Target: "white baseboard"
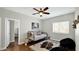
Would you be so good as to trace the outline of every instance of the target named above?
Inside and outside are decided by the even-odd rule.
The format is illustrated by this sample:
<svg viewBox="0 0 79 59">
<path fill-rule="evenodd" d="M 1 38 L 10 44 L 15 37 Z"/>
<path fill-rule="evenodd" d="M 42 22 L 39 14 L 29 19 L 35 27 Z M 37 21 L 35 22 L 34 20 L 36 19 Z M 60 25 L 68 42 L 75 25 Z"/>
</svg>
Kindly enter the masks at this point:
<svg viewBox="0 0 79 59">
<path fill-rule="evenodd" d="M 26 42 L 19 42 L 21 43 L 17 43 L 20 45 L 24 44 Z"/>
<path fill-rule="evenodd" d="M 5 47 L 0 48 L 0 50 L 4 50 L 8 47 L 5 46 Z M 14 42 L 14 40 L 13 40 L 9 42 Z"/>
<path fill-rule="evenodd" d="M 15 40 L 11 40 L 13 41 L 9 41 L 11 42 L 15 42 Z"/>
<path fill-rule="evenodd" d="M 0 50 L 4 50 L 8 47 L 2 47 L 4 48 L 0 48 Z"/>
<path fill-rule="evenodd" d="M 2 47 L 4 48 L 0 48 L 0 52 L 2 50 L 4 50 L 8 47 Z M 26 42 L 19 42 L 21 43 L 17 43 L 20 45 L 24 44 Z M 15 41 L 10 41 L 13 42 Z"/>
<path fill-rule="evenodd" d="M 8 47 L 4 46 L 6 47 L 2 47 L 2 49 L 0 46 L 0 51 L 3 50 L 4 50 Z M 26 42 L 20 42 L 17 44 L 21 45 L 25 43 Z M 15 40 L 11 41 L 9 42 L 15 42 L 13 41 Z"/>
</svg>

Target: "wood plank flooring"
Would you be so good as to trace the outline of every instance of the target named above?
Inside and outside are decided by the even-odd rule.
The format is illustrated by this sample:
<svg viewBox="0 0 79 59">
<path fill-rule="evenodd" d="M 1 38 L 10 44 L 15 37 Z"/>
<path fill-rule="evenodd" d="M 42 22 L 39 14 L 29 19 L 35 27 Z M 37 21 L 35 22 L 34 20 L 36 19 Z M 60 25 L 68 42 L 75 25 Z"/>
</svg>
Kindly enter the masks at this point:
<svg viewBox="0 0 79 59">
<path fill-rule="evenodd" d="M 19 45 L 15 42 L 11 42 L 13 43 L 9 43 L 11 44 L 7 47 L 8 48 L 3 51 L 34 51 L 30 48 L 28 47 L 30 46 L 25 46 L 25 44 Z"/>
<path fill-rule="evenodd" d="M 11 42 L 7 48 L 8 49 L 2 50 L 5 51 L 34 51 L 30 48 L 28 47 L 30 46 L 25 46 L 25 44 L 19 45 L 18 44 L 18 37 L 15 37 L 15 42 Z"/>
</svg>

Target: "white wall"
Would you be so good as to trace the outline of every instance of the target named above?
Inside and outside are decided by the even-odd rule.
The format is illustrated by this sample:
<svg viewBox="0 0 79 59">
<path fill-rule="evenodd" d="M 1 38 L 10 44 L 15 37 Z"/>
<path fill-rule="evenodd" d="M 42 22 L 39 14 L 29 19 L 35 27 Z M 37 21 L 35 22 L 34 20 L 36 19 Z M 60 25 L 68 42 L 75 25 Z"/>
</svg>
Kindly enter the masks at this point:
<svg viewBox="0 0 79 59">
<path fill-rule="evenodd" d="M 76 7 L 75 14 L 75 19 L 76 21 L 78 14 L 79 16 L 79 7 Z"/>
<path fill-rule="evenodd" d="M 77 24 L 77 28 L 75 30 L 75 36 L 76 46 L 76 50 L 79 51 L 79 24 Z"/>
<path fill-rule="evenodd" d="M 12 20 L 10 20 L 10 42 L 14 42 L 14 21 Z"/>
<path fill-rule="evenodd" d="M 17 33 L 17 28 L 20 26 L 19 21 L 15 21 L 14 24 L 14 29 L 16 35 Z"/>
<path fill-rule="evenodd" d="M 75 30 L 75 38 L 76 46 L 76 50 L 79 51 L 79 24 L 78 24 L 76 29 Z M 77 20 L 77 16 L 79 15 L 79 8 L 76 8 L 75 16 L 75 20 Z"/>
<path fill-rule="evenodd" d="M 48 33 L 50 37 L 51 35 L 52 39 L 55 39 L 59 41 L 64 38 L 72 38 L 74 41 L 75 37 L 75 32 L 73 28 L 72 27 L 72 23 L 74 19 L 74 13 L 69 13 L 71 14 L 66 14 L 61 16 L 53 17 L 55 18 L 46 19 L 42 21 L 42 30 Z M 52 23 L 57 22 L 62 22 L 63 21 L 69 21 L 69 34 L 56 33 L 53 33 L 52 30 Z"/>
<path fill-rule="evenodd" d="M 3 17 L 1 19 L 1 43 L 0 41 L 1 45 L 1 49 L 0 50 L 5 49 L 5 21 Z"/>
<path fill-rule="evenodd" d="M 0 43 L 1 41 L 1 17 L 0 19 Z M 1 42 L 0 44 L 0 49 L 1 47 Z"/>
<path fill-rule="evenodd" d="M 40 20 L 36 18 L 31 17 L 26 15 L 14 12 L 1 8 L 0 9 L 0 16 L 2 19 L 2 24 L 1 22 L 2 26 L 1 30 L 2 29 L 1 31 L 2 33 L 1 32 L 2 37 L 1 35 L 2 39 L 1 41 L 2 47 L 3 49 L 5 45 L 5 34 L 4 36 L 5 32 L 5 19 L 6 17 L 20 20 L 20 32 L 21 36 L 20 34 L 21 38 L 20 36 L 21 40 L 20 38 L 20 43 L 24 42 L 26 35 L 27 31 L 31 30 L 31 22 L 36 22 L 40 23 Z"/>
</svg>

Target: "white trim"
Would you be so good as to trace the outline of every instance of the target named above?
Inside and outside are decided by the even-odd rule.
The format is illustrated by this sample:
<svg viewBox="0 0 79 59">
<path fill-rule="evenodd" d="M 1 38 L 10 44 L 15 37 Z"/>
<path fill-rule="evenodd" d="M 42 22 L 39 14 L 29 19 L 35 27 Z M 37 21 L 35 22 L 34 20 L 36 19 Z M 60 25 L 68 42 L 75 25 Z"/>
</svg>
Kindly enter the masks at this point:
<svg viewBox="0 0 79 59">
<path fill-rule="evenodd" d="M 15 40 L 11 40 L 13 41 L 9 41 L 11 42 L 15 42 Z"/>
<path fill-rule="evenodd" d="M 26 42 L 20 42 L 17 44 L 21 45 L 25 43 Z"/>
<path fill-rule="evenodd" d="M 6 47 L 0 48 L 0 50 L 4 50 L 8 47 L 4 46 Z"/>
<path fill-rule="evenodd" d="M 5 19 L 5 41 L 4 39 L 6 48 L 9 44 L 9 39 L 7 39 L 8 35 L 7 37 L 7 25 L 8 19 Z M 9 34 L 9 33 L 8 32 L 8 34 Z"/>
<path fill-rule="evenodd" d="M 6 17 L 5 19 L 9 20 L 13 20 L 16 21 L 17 19 Z"/>
<path fill-rule="evenodd" d="M 6 21 L 11 20 L 15 21 L 19 21 L 19 35 L 18 38 L 19 36 L 18 43 L 19 45 L 20 37 L 20 20 L 15 19 L 6 17 L 5 20 Z M 13 40 L 9 42 L 14 42 L 14 40 Z M 5 31 L 6 33 L 6 28 Z"/>
</svg>

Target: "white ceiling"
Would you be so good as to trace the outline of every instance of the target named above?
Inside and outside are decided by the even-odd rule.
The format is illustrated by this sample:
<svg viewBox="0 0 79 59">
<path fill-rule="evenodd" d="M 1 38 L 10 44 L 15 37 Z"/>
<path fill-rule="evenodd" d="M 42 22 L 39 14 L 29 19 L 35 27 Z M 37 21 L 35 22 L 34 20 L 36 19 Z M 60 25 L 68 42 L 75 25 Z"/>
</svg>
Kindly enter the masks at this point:
<svg viewBox="0 0 79 59">
<path fill-rule="evenodd" d="M 53 17 L 66 14 L 69 13 L 71 13 L 75 11 L 75 8 L 73 7 L 48 7 L 50 8 L 46 11 L 50 13 L 51 14 L 47 15 L 43 14 L 43 17 L 40 17 L 39 14 L 33 15 L 31 15 L 37 11 L 33 10 L 33 7 L 6 7 L 4 8 L 15 12 L 16 12 L 20 13 L 34 17 L 41 19 L 44 19 Z M 38 9 L 40 8 L 38 7 L 34 7 Z M 42 8 L 44 8 L 43 6 Z"/>
</svg>

